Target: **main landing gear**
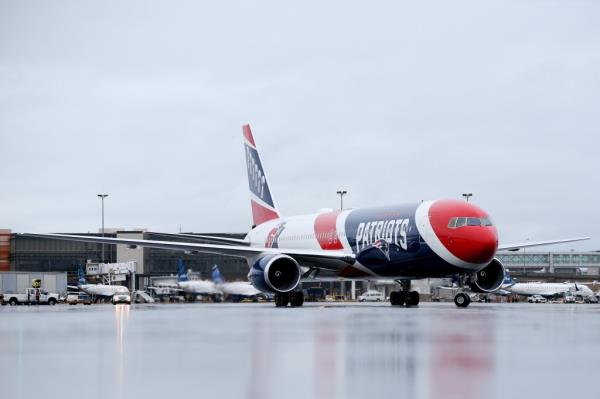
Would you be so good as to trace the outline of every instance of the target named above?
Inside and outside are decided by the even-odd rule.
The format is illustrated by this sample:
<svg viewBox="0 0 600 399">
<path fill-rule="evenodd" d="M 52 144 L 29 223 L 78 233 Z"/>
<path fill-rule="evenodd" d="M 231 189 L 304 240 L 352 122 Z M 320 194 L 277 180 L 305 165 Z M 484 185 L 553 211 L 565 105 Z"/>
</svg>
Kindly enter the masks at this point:
<svg viewBox="0 0 600 399">
<path fill-rule="evenodd" d="M 296 291 L 291 293 L 279 293 L 275 294 L 275 303 L 276 307 L 286 307 L 289 303 L 291 307 L 299 307 L 303 305 L 304 301 L 304 296 L 302 291 Z"/>
<path fill-rule="evenodd" d="M 397 280 L 401 287 L 401 290 L 397 291 L 393 291 L 390 295 L 390 301 L 391 305 L 396 306 L 405 306 L 407 307 L 416 306 L 419 304 L 420 298 L 418 291 L 410 291 L 411 285 L 410 280 Z"/>
</svg>

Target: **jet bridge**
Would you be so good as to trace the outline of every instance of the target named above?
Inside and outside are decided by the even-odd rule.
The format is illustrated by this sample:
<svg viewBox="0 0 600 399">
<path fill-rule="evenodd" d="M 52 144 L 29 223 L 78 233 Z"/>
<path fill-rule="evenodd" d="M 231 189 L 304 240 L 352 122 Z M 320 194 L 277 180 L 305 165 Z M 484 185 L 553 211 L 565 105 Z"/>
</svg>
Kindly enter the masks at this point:
<svg viewBox="0 0 600 399">
<path fill-rule="evenodd" d="M 110 263 L 98 263 L 88 262 L 86 265 L 86 276 L 94 276 L 100 278 L 103 284 L 111 285 L 116 282 L 126 281 L 127 277 L 130 277 L 129 282 L 130 287 L 129 288 L 132 293 L 135 291 L 135 279 L 137 267 L 137 262 L 133 261 L 128 262 Z"/>
</svg>

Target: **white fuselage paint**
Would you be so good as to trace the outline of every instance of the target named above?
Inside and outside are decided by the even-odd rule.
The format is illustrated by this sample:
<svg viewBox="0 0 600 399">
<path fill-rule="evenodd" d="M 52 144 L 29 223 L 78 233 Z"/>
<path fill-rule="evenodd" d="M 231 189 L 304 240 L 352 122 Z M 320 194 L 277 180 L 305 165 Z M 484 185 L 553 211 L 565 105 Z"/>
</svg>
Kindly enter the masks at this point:
<svg viewBox="0 0 600 399">
<path fill-rule="evenodd" d="M 90 295 L 98 296 L 111 297 L 118 293 L 124 293 L 129 294 L 129 290 L 127 287 L 119 285 L 93 284 L 80 284 L 78 287 L 80 290 Z"/>
<path fill-rule="evenodd" d="M 257 295 L 261 293 L 261 291 L 255 288 L 251 283 L 239 281 L 240 282 L 227 282 L 221 283 L 216 285 L 219 290 L 225 295 L 229 295 L 248 296 L 248 297 Z"/>
<path fill-rule="evenodd" d="M 202 280 L 190 280 L 188 281 L 184 281 L 178 282 L 178 287 L 186 293 L 190 294 L 205 295 L 216 294 L 220 292 L 212 281 Z"/>
<path fill-rule="evenodd" d="M 575 295 L 589 296 L 593 294 L 592 290 L 585 285 L 572 283 L 553 283 L 532 282 L 528 283 L 517 283 L 509 287 L 503 288 L 511 293 L 529 296 L 534 295 L 551 296 L 567 292 L 571 292 Z"/>
<path fill-rule="evenodd" d="M 246 238 L 250 243 L 251 246 L 260 247 L 264 247 L 267 241 L 268 236 L 271 231 L 278 228 L 283 223 L 285 223 L 285 228 L 278 237 L 277 242 L 278 248 L 320 250 L 321 248 L 314 229 L 315 221 L 319 214 L 311 214 L 288 217 L 284 217 L 268 221 L 259 225 L 248 233 Z M 344 223 L 351 210 L 346 210 L 338 215 L 336 221 L 336 236 L 342 244 L 343 248 L 341 251 L 351 254 L 352 250 L 345 235 Z"/>
</svg>

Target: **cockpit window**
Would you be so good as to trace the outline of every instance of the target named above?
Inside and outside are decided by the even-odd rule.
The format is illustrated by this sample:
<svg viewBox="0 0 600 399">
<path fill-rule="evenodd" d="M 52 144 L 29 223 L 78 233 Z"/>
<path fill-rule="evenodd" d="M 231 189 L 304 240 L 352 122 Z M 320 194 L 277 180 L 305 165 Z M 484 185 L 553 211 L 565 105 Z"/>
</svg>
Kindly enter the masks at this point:
<svg viewBox="0 0 600 399">
<path fill-rule="evenodd" d="M 468 219 L 467 217 L 467 225 L 470 226 L 480 226 L 481 224 L 481 220 L 478 218 L 469 217 Z"/>
<path fill-rule="evenodd" d="M 493 225 L 489 218 L 485 217 L 484 218 L 466 217 L 454 217 L 449 220 L 448 227 L 451 228 L 457 228 L 465 226 L 493 226 Z"/>
<path fill-rule="evenodd" d="M 493 225 L 490 219 L 488 218 L 482 218 L 481 220 L 481 224 L 484 226 L 493 226 Z"/>
</svg>

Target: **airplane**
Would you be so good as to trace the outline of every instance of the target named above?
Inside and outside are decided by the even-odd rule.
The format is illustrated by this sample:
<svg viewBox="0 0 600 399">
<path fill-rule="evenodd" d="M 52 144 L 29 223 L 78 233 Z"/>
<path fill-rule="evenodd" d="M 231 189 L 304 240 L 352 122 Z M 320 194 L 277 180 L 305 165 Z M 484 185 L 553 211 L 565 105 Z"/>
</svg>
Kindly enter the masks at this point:
<svg viewBox="0 0 600 399">
<path fill-rule="evenodd" d="M 177 287 L 186 294 L 195 295 L 193 296 L 202 295 L 213 295 L 221 293 L 217 288 L 214 282 L 206 280 L 188 280 L 188 274 L 182 259 L 179 259 L 177 264 L 178 270 L 178 278 Z"/>
<path fill-rule="evenodd" d="M 462 291 L 468 287 L 473 291 L 484 293 L 494 292 L 502 285 L 505 267 L 496 256 L 497 250 L 508 250 L 584 240 L 589 237 L 499 245 L 497 231 L 488 213 L 471 202 L 448 199 L 430 200 L 417 203 L 338 210 L 321 210 L 315 213 L 288 217 L 282 216 L 276 207 L 251 129 L 248 124 L 242 127 L 253 220 L 253 226 L 244 239 L 210 237 L 210 243 L 183 241 L 144 240 L 55 234 L 21 233 L 26 236 L 65 240 L 128 245 L 131 249 L 139 246 L 182 251 L 189 253 L 208 253 L 245 258 L 249 266 L 248 279 L 257 290 L 275 294 L 275 306 L 303 306 L 304 297 L 300 287 L 301 279 L 324 270 L 332 271 L 341 278 L 365 280 L 392 279 L 399 283 L 399 290 L 391 293 L 390 304 L 396 306 L 417 306 L 420 300 L 418 292 L 411 290 L 411 280 L 425 278 L 458 277 L 460 290 L 453 299 L 457 307 L 467 307 L 470 302 L 469 295 Z"/>
<path fill-rule="evenodd" d="M 115 294 L 120 293 L 124 293 L 129 294 L 129 290 L 127 287 L 120 285 L 94 284 L 88 284 L 85 277 L 85 274 L 82 267 L 80 265 L 78 268 L 78 277 L 79 275 L 78 285 L 75 287 L 69 286 L 69 288 L 75 288 L 95 297 L 112 298 Z"/>
<path fill-rule="evenodd" d="M 146 287 L 149 290 L 154 291 L 155 295 L 160 296 L 169 296 L 183 293 L 189 296 L 188 298 L 195 298 L 200 295 L 213 295 L 212 296 L 221 294 L 213 281 L 201 280 L 189 280 L 187 271 L 184 263 L 182 259 L 179 259 L 177 263 L 177 283 L 165 282 Z"/>
<path fill-rule="evenodd" d="M 566 282 L 562 283 L 527 282 L 523 283 L 514 282 L 508 273 L 507 274 L 505 284 L 502 289 L 511 293 L 525 296 L 538 295 L 544 296 L 546 298 L 550 298 L 570 292 L 577 296 L 587 297 L 594 295 L 593 291 L 588 287 L 586 285 Z"/>
<path fill-rule="evenodd" d="M 212 280 L 215 284 L 216 288 L 225 296 L 229 299 L 235 302 L 238 302 L 246 298 L 256 298 L 262 294 L 262 292 L 254 287 L 250 282 L 243 281 L 229 282 L 224 282 L 217 264 L 212 266 Z"/>
</svg>

